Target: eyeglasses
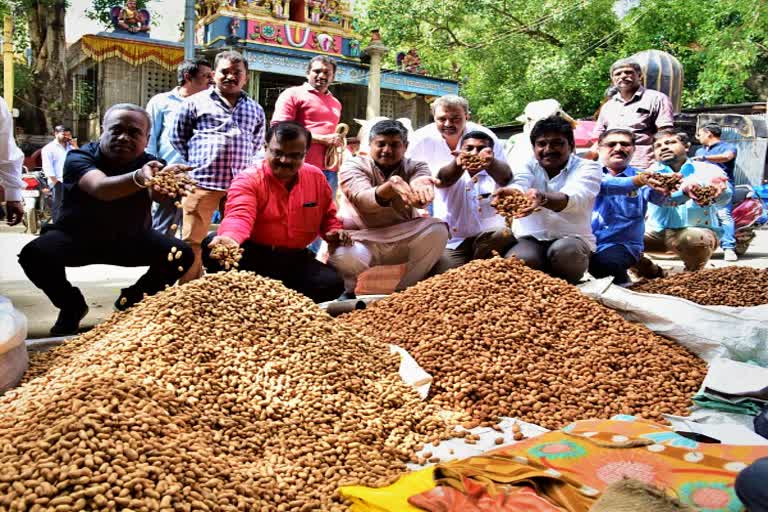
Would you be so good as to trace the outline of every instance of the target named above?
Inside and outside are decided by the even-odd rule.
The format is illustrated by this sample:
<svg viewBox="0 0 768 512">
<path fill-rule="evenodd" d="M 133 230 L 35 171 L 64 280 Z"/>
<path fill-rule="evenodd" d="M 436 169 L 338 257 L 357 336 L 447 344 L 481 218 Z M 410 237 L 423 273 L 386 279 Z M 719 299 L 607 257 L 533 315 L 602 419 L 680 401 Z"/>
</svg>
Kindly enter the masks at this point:
<svg viewBox="0 0 768 512">
<path fill-rule="evenodd" d="M 625 141 L 611 141 L 607 142 L 603 142 L 599 144 L 602 146 L 611 148 L 618 145 L 618 146 L 625 147 L 631 147 L 632 143 Z"/>
<path fill-rule="evenodd" d="M 267 148 L 271 155 L 277 159 L 285 158 L 289 160 L 298 160 L 304 158 L 307 152 L 299 152 L 285 153 L 281 151 Z"/>
</svg>

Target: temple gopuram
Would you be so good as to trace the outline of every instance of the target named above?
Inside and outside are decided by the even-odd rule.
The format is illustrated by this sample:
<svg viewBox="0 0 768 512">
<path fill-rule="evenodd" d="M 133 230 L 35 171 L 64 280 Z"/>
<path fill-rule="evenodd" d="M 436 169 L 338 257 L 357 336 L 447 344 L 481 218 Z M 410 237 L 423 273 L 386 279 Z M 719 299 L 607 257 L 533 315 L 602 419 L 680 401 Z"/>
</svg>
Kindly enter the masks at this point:
<svg viewBox="0 0 768 512">
<path fill-rule="evenodd" d="M 335 81 L 330 89 L 343 105 L 342 120 L 357 132 L 355 120 L 379 115 L 393 118 L 406 117 L 412 120 L 414 129 L 431 122 L 429 103 L 437 96 L 458 93 L 458 82 L 426 76 L 421 72 L 381 69 L 379 63 L 387 49 L 376 33 L 371 34 L 369 45 L 363 44 L 361 35 L 353 30 L 349 0 L 199 0 L 196 7 L 195 55 L 213 60 L 217 52 L 233 49 L 243 53 L 249 64 L 248 93 L 262 105 L 270 119 L 278 95 L 286 88 L 304 83 L 307 61 L 317 54 L 329 55 L 338 63 Z M 68 66 L 76 111 L 72 124 L 77 133 L 92 138 L 97 135 L 100 118 L 108 107 L 116 103 L 127 102 L 145 105 L 153 95 L 173 88 L 176 84 L 176 68 L 184 57 L 183 43 L 154 39 L 151 34 L 150 13 L 129 2 L 124 7 L 112 7 L 113 31 L 84 36 L 68 48 Z M 125 18 L 133 20 L 133 25 L 126 25 Z"/>
</svg>

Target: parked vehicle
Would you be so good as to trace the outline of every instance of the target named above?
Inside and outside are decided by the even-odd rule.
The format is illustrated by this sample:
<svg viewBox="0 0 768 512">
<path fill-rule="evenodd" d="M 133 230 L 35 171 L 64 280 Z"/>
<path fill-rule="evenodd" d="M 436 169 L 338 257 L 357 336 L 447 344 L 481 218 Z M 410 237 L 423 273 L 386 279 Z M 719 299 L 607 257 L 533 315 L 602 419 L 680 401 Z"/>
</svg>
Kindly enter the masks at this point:
<svg viewBox="0 0 768 512">
<path fill-rule="evenodd" d="M 765 205 L 755 191 L 751 185 L 736 185 L 733 198 L 733 210 L 732 215 L 734 220 L 736 244 L 735 251 L 737 255 L 741 256 L 746 253 L 751 242 L 755 237 L 755 230 L 768 221 L 768 217 Z"/>
<path fill-rule="evenodd" d="M 22 179 L 25 184 L 25 188 L 22 192 L 22 198 L 24 205 L 24 213 L 22 221 L 25 227 L 25 231 L 31 234 L 35 234 L 39 233 L 42 224 L 51 220 L 52 214 L 52 199 L 47 180 L 41 168 L 36 169 L 30 172 L 24 167 L 22 175 Z"/>
</svg>

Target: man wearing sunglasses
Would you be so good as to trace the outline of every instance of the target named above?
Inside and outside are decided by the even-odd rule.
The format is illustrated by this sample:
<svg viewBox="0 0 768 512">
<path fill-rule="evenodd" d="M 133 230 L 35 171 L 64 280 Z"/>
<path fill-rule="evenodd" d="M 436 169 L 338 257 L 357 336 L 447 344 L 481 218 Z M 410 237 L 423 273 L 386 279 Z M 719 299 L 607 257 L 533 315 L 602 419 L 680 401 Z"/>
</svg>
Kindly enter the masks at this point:
<svg viewBox="0 0 768 512">
<path fill-rule="evenodd" d="M 592 215 L 592 230 L 596 239 L 596 250 L 590 258 L 589 272 L 593 277 L 600 278 L 613 276 L 615 285 L 627 285 L 631 283 L 627 270 L 638 262 L 642 254 L 645 224 L 644 220 L 649 200 L 655 204 L 663 204 L 666 199 L 661 189 L 655 189 L 660 184 L 649 178 L 649 173 L 642 173 L 637 169 L 629 165 L 635 149 L 635 138 L 631 131 L 624 129 L 610 129 L 600 134 L 598 141 L 599 159 L 602 165 L 603 177 Z"/>
</svg>

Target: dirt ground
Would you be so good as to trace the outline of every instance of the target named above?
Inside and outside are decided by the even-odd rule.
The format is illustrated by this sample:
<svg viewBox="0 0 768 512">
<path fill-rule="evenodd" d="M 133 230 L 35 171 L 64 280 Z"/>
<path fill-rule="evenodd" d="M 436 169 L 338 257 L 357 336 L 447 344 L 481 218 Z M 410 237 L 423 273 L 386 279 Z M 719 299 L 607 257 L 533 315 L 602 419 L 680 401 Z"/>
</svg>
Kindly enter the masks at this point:
<svg viewBox="0 0 768 512">
<path fill-rule="evenodd" d="M 55 321 L 58 312 L 41 292 L 27 280 L 17 261 L 17 256 L 22 247 L 34 237 L 26 234 L 21 227 L 12 227 L 2 224 L 0 228 L 0 287 L 0 294 L 9 297 L 14 305 L 27 316 L 29 326 L 28 331 L 28 339 L 45 338 L 49 336 L 49 330 Z M 81 325 L 83 329 L 87 329 L 105 320 L 114 312 L 113 304 L 121 289 L 133 283 L 145 271 L 146 267 L 129 268 L 104 265 L 93 265 L 84 267 L 67 269 L 68 278 L 82 290 L 91 309 Z M 734 264 L 759 268 L 768 268 L 768 230 L 763 230 L 758 232 L 747 254 Z M 664 268 L 672 272 L 682 271 L 682 261 L 672 257 L 653 258 Z M 718 251 L 709 263 L 709 267 L 719 267 L 733 264 L 723 261 L 722 252 Z"/>
</svg>

